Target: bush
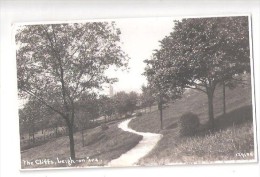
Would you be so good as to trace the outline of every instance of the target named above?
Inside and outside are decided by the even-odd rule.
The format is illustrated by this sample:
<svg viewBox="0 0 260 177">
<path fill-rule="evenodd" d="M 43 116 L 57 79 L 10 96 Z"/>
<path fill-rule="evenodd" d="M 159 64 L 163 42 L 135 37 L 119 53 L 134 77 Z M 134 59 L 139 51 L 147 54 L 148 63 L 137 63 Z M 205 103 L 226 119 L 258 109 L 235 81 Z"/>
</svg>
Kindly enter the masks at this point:
<svg viewBox="0 0 260 177">
<path fill-rule="evenodd" d="M 182 115 L 179 121 L 180 132 L 179 132 L 181 136 L 190 136 L 194 135 L 197 131 L 200 125 L 199 119 L 197 115 L 189 112 L 190 113 L 186 113 Z"/>
</svg>

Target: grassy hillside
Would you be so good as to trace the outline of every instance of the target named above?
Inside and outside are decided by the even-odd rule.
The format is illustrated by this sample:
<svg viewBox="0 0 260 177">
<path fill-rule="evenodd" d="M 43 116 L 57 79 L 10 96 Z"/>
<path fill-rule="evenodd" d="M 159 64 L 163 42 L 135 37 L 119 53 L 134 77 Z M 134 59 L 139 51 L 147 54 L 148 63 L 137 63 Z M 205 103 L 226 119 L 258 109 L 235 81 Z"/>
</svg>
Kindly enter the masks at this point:
<svg viewBox="0 0 260 177">
<path fill-rule="evenodd" d="M 200 136 L 181 138 L 178 136 L 174 136 L 174 134 L 178 134 L 178 132 L 173 130 L 165 133 L 163 138 L 151 152 L 145 157 L 139 161 L 139 165 L 165 165 L 177 163 L 196 163 L 232 160 L 246 160 L 253 159 L 253 148 L 254 150 L 252 124 L 248 122 L 240 125 L 235 125 L 223 130 L 204 136 Z"/>
<path fill-rule="evenodd" d="M 223 116 L 222 91 L 222 87 L 218 87 L 215 92 L 214 96 L 215 132 L 209 132 L 206 125 L 208 120 L 207 97 L 204 93 L 194 90 L 188 90 L 180 100 L 170 104 L 168 108 L 163 111 L 163 124 L 164 129 L 160 131 L 159 111 L 148 113 L 130 122 L 130 127 L 138 131 L 160 133 L 164 136 L 154 149 L 147 156 L 140 160 L 139 164 L 146 165 L 181 163 L 190 163 L 202 161 L 234 160 L 251 159 L 253 158 L 254 145 L 252 119 L 252 111 L 251 86 L 249 76 L 246 76 L 247 81 L 246 85 L 239 85 L 234 89 L 226 89 L 226 102 L 227 114 Z M 187 112 L 191 112 L 197 114 L 200 120 L 201 126 L 201 132 L 195 136 L 189 138 L 181 137 L 179 135 L 179 128 L 177 122 L 183 113 Z M 240 153 L 246 153 L 245 157 L 238 155 Z"/>
<path fill-rule="evenodd" d="M 206 123 L 208 119 L 208 112 L 207 95 L 199 91 L 192 89 L 185 92 L 181 99 L 178 100 L 174 103 L 170 103 L 168 108 L 163 111 L 163 125 L 164 129 L 171 129 L 172 125 L 174 127 L 175 124 L 181 116 L 183 114 L 187 112 L 192 112 L 198 115 L 201 123 Z M 226 106 L 227 112 L 252 104 L 251 93 L 251 86 L 248 76 L 246 85 L 239 85 L 234 89 L 230 89 L 226 88 Z M 160 132 L 160 126 L 159 111 L 149 112 L 138 118 L 130 122 L 130 127 L 138 131 L 147 132 L 152 132 L 156 133 Z M 215 119 L 223 114 L 222 93 L 222 87 L 217 87 L 215 91 L 214 98 L 214 111 Z"/>
<path fill-rule="evenodd" d="M 75 166 L 95 166 L 104 165 L 113 159 L 118 158 L 122 154 L 126 152 L 136 145 L 141 139 L 141 136 L 136 135 L 122 131 L 122 130 L 117 128 L 117 124 L 112 124 L 114 125 L 110 125 L 109 129 L 104 131 L 99 127 L 89 130 L 84 131 L 85 137 L 85 142 L 86 146 L 84 148 L 82 145 L 81 133 L 79 132 L 75 133 L 74 137 L 75 141 L 75 147 L 76 155 L 77 159 L 87 159 L 85 163 L 79 163 Z M 66 167 L 70 165 L 66 163 L 46 164 L 35 164 L 35 160 L 41 160 L 48 159 L 57 162 L 57 158 L 65 160 L 69 158 L 70 153 L 69 148 L 69 137 L 65 136 L 56 139 L 43 145 L 32 148 L 25 151 L 21 154 L 21 160 L 22 168 L 34 168 L 57 167 Z M 34 162 L 34 165 L 25 165 L 24 161 Z"/>
</svg>

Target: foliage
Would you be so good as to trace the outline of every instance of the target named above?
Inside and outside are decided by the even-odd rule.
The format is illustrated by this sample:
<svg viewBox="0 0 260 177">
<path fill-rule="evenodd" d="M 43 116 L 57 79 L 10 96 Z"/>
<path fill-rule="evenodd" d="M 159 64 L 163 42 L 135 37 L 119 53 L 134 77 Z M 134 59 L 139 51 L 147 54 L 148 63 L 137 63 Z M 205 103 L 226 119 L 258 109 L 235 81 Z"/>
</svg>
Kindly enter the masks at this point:
<svg viewBox="0 0 260 177">
<path fill-rule="evenodd" d="M 113 98 L 115 102 L 115 107 L 118 114 L 121 115 L 126 114 L 128 111 L 127 104 L 126 100 L 127 102 L 127 93 L 126 93 L 122 91 L 117 93 L 113 96 Z"/>
<path fill-rule="evenodd" d="M 175 100 L 181 97 L 183 90 L 183 88 L 177 85 L 175 80 L 173 77 L 169 77 L 166 73 L 167 72 L 164 60 L 166 60 L 161 56 L 162 52 L 163 51 L 157 50 L 156 50 L 154 54 L 152 56 L 151 60 L 144 60 L 147 65 L 145 69 L 144 75 L 147 77 L 148 82 L 148 86 L 150 90 L 150 91 L 157 102 L 158 106 L 158 110 L 160 110 L 160 119 L 161 129 L 163 129 L 163 109 L 168 106 L 167 105 L 165 106 L 166 103 L 171 99 L 171 100 Z"/>
<path fill-rule="evenodd" d="M 106 117 L 111 117 L 115 112 L 115 104 L 114 99 L 108 97 L 103 95 L 101 95 L 99 99 L 100 114 Z"/>
<path fill-rule="evenodd" d="M 199 119 L 197 115 L 189 112 L 190 113 L 186 113 L 182 115 L 179 121 L 180 132 L 179 132 L 181 136 L 191 136 L 195 134 L 197 132 L 200 125 L 200 123 Z"/>
<path fill-rule="evenodd" d="M 208 95 L 208 99 L 209 119 L 213 127 L 214 125 L 213 96 L 217 84 L 230 79 L 236 75 L 246 71 L 250 71 L 249 46 L 248 19 L 247 17 L 217 17 L 215 18 L 200 18 L 184 19 L 181 21 L 175 21 L 175 25 L 172 33 L 161 41 L 161 46 L 160 50 L 156 51 L 155 58 L 153 57 L 151 60 L 147 61 L 148 69 L 146 73 L 158 79 L 153 79 L 155 83 L 158 81 L 160 88 L 170 88 L 170 86 L 177 86 L 183 88 L 189 88 L 196 89 Z"/>
<path fill-rule="evenodd" d="M 122 91 L 117 93 L 113 96 L 113 99 L 115 104 L 115 108 L 118 114 L 123 115 L 127 114 L 128 112 L 132 112 L 131 113 L 136 109 L 138 98 L 138 94 L 135 92 L 125 93 L 127 92 Z"/>
<path fill-rule="evenodd" d="M 17 58 L 18 82 L 19 94 L 24 97 L 34 97 L 42 104 L 51 109 L 62 117 L 66 123 L 69 130 L 70 145 L 71 151 L 71 157 L 75 158 L 73 133 L 75 110 L 74 103 L 80 98 L 83 93 L 93 92 L 93 90 L 101 89 L 103 83 L 112 83 L 117 80 L 113 78 L 109 78 L 103 73 L 111 66 L 122 67 L 127 66 L 128 58 L 121 49 L 120 44 L 120 30 L 115 27 L 115 23 L 101 22 L 88 22 L 90 23 L 57 24 L 35 25 L 29 25 L 21 27 L 16 35 L 16 42 L 18 47 L 16 56 Z"/>
<path fill-rule="evenodd" d="M 93 122 L 94 120 L 100 116 L 99 111 L 99 101 L 96 94 L 82 94 L 82 97 L 76 102 L 75 103 L 75 112 L 76 110 L 75 117 L 75 126 L 81 130 L 83 130 L 90 127 L 91 121 Z"/>
<path fill-rule="evenodd" d="M 141 106 L 145 108 L 148 107 L 150 107 L 151 109 L 151 107 L 155 101 L 155 99 L 152 93 L 152 91 L 148 86 L 142 85 L 142 89 L 141 87 L 142 91 L 141 100 L 142 105 Z"/>
<path fill-rule="evenodd" d="M 138 97 L 139 97 L 137 93 L 133 91 L 131 91 L 128 95 L 127 101 L 127 105 L 129 109 L 129 110 L 132 114 L 137 107 L 138 99 Z"/>
<path fill-rule="evenodd" d="M 23 108 L 19 110 L 19 121 L 21 126 L 20 133 L 25 133 L 25 131 L 28 131 L 30 136 L 31 133 L 32 135 L 39 130 L 48 123 L 46 120 L 47 119 L 52 115 L 52 111 L 45 107 L 47 106 L 42 105 L 35 99 L 31 98 L 24 106 Z"/>
</svg>

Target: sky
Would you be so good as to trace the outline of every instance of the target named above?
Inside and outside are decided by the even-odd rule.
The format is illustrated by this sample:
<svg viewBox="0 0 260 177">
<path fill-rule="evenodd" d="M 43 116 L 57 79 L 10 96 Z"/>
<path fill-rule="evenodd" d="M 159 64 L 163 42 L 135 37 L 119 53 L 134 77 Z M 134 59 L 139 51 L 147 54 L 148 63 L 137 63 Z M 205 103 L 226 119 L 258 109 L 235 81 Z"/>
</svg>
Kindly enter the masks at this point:
<svg viewBox="0 0 260 177">
<path fill-rule="evenodd" d="M 115 71 L 112 68 L 107 71 L 107 75 L 113 77 L 118 77 L 118 82 L 112 85 L 113 87 L 114 93 L 121 91 L 125 91 L 128 92 L 133 91 L 141 93 L 141 86 L 146 83 L 146 78 L 141 74 L 144 72 L 145 64 L 143 61 L 150 58 L 154 50 L 159 48 L 160 43 L 158 42 L 171 33 L 173 30 L 174 25 L 173 18 L 134 18 L 132 19 L 123 19 L 115 20 L 116 26 L 121 29 L 121 33 L 120 37 L 122 44 L 122 49 L 129 57 L 129 65 L 130 69 L 127 71 L 123 71 L 121 70 Z"/>
</svg>

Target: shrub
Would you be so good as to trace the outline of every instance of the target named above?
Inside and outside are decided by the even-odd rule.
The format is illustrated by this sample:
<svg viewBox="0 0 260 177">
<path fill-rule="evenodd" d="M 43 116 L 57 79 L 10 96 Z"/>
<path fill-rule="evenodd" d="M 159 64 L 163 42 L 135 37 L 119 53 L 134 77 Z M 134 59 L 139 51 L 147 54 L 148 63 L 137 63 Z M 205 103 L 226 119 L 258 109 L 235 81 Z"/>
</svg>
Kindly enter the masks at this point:
<svg viewBox="0 0 260 177">
<path fill-rule="evenodd" d="M 190 136 L 194 135 L 197 131 L 200 125 L 199 119 L 197 115 L 189 112 L 184 114 L 183 114 L 180 119 L 179 121 L 180 133 L 181 136 Z"/>
</svg>

